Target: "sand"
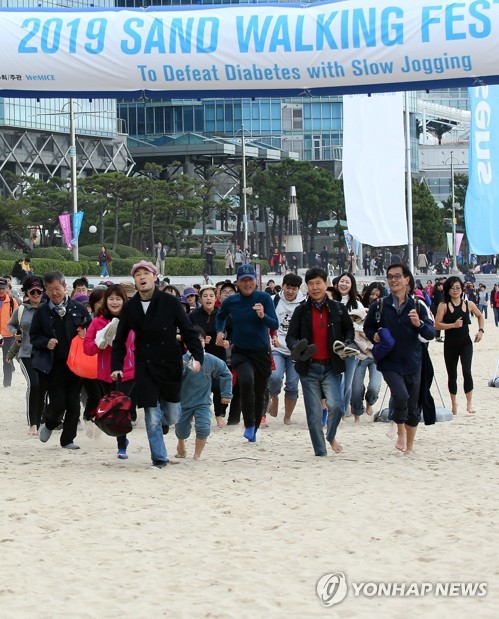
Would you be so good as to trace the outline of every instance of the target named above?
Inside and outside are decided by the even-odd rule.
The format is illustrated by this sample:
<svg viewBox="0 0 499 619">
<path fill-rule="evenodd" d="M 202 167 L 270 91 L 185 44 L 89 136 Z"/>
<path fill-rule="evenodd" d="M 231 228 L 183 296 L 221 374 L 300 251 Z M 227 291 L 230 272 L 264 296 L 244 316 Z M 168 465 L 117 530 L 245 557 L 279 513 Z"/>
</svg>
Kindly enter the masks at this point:
<svg viewBox="0 0 499 619">
<path fill-rule="evenodd" d="M 91 441 L 82 427 L 77 438 L 82 450 L 73 453 L 60 449 L 56 432 L 47 444 L 28 436 L 24 407 L 25 384 L 21 371 L 15 371 L 12 389 L 1 389 L 0 506 L 0 614 L 4 619 L 17 618 L 221 618 L 355 618 L 490 618 L 498 616 L 498 559 L 499 457 L 497 453 L 499 390 L 488 387 L 499 353 L 499 330 L 488 316 L 483 342 L 475 347 L 474 370 L 477 415 L 467 415 L 463 393 L 459 415 L 451 422 L 419 428 L 414 458 L 401 455 L 386 436 L 387 424 L 373 423 L 365 415 L 357 426 L 349 418 L 341 424 L 338 438 L 345 448 L 342 454 L 320 459 L 313 457 L 301 399 L 294 414 L 295 426 L 282 424 L 282 409 L 254 446 L 243 441 L 241 427 L 214 429 L 201 462 L 192 461 L 192 439 L 188 443 L 189 458 L 160 471 L 151 469 L 143 421 L 130 435 L 129 460 L 118 461 L 114 439 L 102 435 Z M 352 582 L 429 583 L 487 582 L 487 597 L 416 595 L 401 597 L 355 596 Z M 347 598 L 332 608 L 323 608 L 316 593 L 316 582 L 325 574 L 343 572 L 349 584 Z M 446 382 L 441 343 L 431 343 L 431 354 L 441 387 L 446 395 Z M 166 439 L 170 456 L 175 453 L 176 440 L 172 432 Z"/>
</svg>

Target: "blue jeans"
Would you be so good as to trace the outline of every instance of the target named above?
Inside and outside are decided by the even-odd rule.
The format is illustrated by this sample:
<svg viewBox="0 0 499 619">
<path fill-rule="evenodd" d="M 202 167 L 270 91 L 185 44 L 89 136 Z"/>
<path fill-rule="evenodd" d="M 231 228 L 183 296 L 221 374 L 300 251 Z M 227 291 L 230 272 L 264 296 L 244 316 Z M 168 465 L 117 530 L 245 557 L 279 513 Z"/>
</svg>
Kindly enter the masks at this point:
<svg viewBox="0 0 499 619">
<path fill-rule="evenodd" d="M 168 462 L 167 452 L 164 440 L 162 425 L 171 425 L 176 422 L 177 416 L 178 404 L 162 400 L 154 407 L 145 407 L 145 420 L 146 428 L 150 449 L 152 461 Z"/>
<path fill-rule="evenodd" d="M 331 365 L 322 365 L 310 363 L 307 375 L 300 375 L 308 428 L 314 451 L 316 456 L 327 456 L 327 451 L 322 424 L 322 398 L 324 394 L 328 411 L 327 441 L 332 442 L 335 438 L 337 429 L 342 417 L 342 398 L 341 381 L 342 375 L 333 373 Z"/>
<path fill-rule="evenodd" d="M 487 319 L 487 315 L 488 305 L 486 304 L 479 304 L 478 307 L 479 311 L 483 314 L 485 319 Z"/>
<path fill-rule="evenodd" d="M 109 277 L 109 274 L 107 266 L 107 262 L 103 262 L 101 265 L 101 273 L 100 277 Z"/>
<path fill-rule="evenodd" d="M 200 406 L 198 407 L 185 410 L 183 407 L 180 413 L 179 418 L 175 425 L 175 431 L 177 438 L 186 440 L 190 436 L 192 424 L 192 419 L 194 416 L 196 437 L 198 439 L 206 439 L 210 434 L 212 410 L 209 406 Z"/>
<path fill-rule="evenodd" d="M 346 413 L 350 403 L 352 392 L 352 384 L 355 372 L 357 367 L 358 361 L 357 357 L 348 357 L 344 359 L 345 367 L 345 371 L 342 377 L 341 383 L 342 393 L 342 401 L 343 411 L 342 413 L 343 417 Z"/>
<path fill-rule="evenodd" d="M 352 413 L 357 416 L 363 415 L 364 409 L 363 405 L 364 393 L 364 382 L 366 371 L 369 370 L 369 380 L 367 390 L 365 393 L 365 398 L 368 405 L 372 406 L 377 401 L 382 379 L 382 375 L 377 368 L 374 360 L 371 356 L 359 361 L 353 378 L 352 387 L 352 394 L 351 399 Z"/>
<path fill-rule="evenodd" d="M 298 386 L 299 378 L 290 355 L 284 355 L 278 351 L 272 351 L 272 353 L 276 369 L 272 371 L 268 385 L 270 396 L 278 396 L 282 388 L 284 374 L 286 374 L 286 381 L 284 390 L 285 394 L 285 399 L 296 401 L 298 398 Z"/>
</svg>

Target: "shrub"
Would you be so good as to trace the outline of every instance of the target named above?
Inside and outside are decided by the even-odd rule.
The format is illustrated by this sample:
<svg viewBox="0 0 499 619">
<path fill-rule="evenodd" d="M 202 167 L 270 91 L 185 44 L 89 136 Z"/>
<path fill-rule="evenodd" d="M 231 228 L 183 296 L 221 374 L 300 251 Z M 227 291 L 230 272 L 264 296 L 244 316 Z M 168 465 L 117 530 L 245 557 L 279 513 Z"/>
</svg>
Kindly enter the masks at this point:
<svg viewBox="0 0 499 619">
<path fill-rule="evenodd" d="M 26 254 L 13 250 L 0 250 L 0 260 L 6 261 L 10 261 L 11 265 L 10 266 L 10 270 L 11 270 L 14 262 L 24 258 Z"/>
<path fill-rule="evenodd" d="M 72 251 L 62 247 L 38 247 L 33 249 L 30 253 L 30 258 L 42 259 L 65 260 L 72 260 Z"/>
</svg>

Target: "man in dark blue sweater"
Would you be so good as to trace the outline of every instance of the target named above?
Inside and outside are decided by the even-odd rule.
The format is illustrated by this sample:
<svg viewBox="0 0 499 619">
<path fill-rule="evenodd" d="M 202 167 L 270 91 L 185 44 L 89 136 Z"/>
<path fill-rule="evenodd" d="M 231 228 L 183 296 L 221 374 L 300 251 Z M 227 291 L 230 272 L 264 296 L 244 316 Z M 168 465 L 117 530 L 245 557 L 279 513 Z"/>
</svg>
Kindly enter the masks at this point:
<svg viewBox="0 0 499 619">
<path fill-rule="evenodd" d="M 271 355 L 269 341 L 269 329 L 278 329 L 278 322 L 272 298 L 269 294 L 256 290 L 256 276 L 254 268 L 251 264 L 240 265 L 237 271 L 237 281 L 239 293 L 225 299 L 216 317 L 217 345 L 222 346 L 225 339 L 225 323 L 228 316 L 232 317 L 232 348 L 231 363 L 237 374 L 240 390 L 241 405 L 245 427 L 244 437 L 254 443 L 264 410 L 266 389 L 271 370 Z"/>
</svg>

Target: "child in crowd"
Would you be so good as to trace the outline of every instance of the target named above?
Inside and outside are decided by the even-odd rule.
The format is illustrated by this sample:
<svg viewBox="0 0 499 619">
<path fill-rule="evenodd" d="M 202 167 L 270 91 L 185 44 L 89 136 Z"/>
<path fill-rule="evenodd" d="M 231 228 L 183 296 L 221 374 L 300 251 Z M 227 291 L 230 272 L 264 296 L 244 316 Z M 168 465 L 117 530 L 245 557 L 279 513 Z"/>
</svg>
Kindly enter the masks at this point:
<svg viewBox="0 0 499 619">
<path fill-rule="evenodd" d="M 232 376 L 225 362 L 210 354 L 205 352 L 201 371 L 197 373 L 191 371 L 189 365 L 191 358 L 190 352 L 183 356 L 184 366 L 181 390 L 181 408 L 175 430 L 178 441 L 176 458 L 186 458 L 185 440 L 190 436 L 192 421 L 194 417 L 196 436 L 194 459 L 199 460 L 210 432 L 212 412 L 211 407 L 211 392 L 212 378 L 218 378 L 220 382 L 221 404 L 230 404 L 232 397 Z M 204 330 L 198 326 L 194 326 L 204 349 L 206 337 Z"/>
</svg>

